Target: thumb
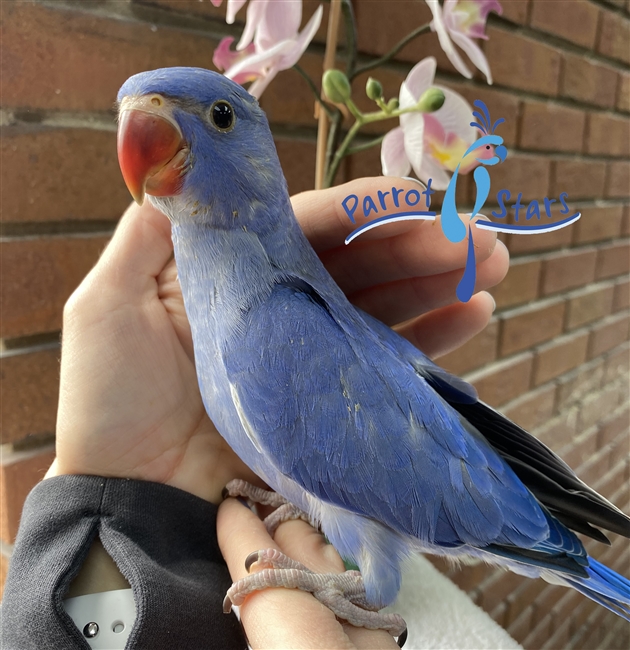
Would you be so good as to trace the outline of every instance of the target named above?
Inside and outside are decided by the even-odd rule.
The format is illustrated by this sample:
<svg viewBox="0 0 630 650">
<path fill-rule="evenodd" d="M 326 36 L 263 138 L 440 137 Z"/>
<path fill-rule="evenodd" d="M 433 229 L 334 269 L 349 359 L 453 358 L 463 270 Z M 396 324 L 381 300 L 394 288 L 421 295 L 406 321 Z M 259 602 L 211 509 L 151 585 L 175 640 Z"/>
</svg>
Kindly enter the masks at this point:
<svg viewBox="0 0 630 650">
<path fill-rule="evenodd" d="M 131 204 L 122 217 L 111 240 L 94 270 L 95 276 L 127 294 L 139 294 L 146 290 L 148 282 L 154 282 L 171 258 L 173 249 L 171 238 L 170 224 L 166 216 L 153 207 L 149 202 L 145 201 L 143 205 Z"/>
</svg>

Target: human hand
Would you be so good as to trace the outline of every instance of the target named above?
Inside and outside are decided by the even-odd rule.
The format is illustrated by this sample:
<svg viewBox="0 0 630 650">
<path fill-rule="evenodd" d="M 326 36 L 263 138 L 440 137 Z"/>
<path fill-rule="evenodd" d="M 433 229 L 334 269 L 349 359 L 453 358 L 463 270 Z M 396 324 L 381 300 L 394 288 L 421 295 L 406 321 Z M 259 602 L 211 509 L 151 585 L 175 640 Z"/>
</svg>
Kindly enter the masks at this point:
<svg viewBox="0 0 630 650">
<path fill-rule="evenodd" d="M 48 474 L 89 474 L 140 479 L 166 483 L 218 504 L 223 486 L 234 477 L 257 483 L 255 477 L 231 451 L 205 413 L 195 374 L 192 340 L 174 264 L 169 221 L 149 205 L 129 207 L 101 259 L 67 303 L 64 315 L 60 400 L 57 427 L 57 459 Z M 353 227 L 341 209 L 341 201 L 348 193 L 364 194 L 413 184 L 396 178 L 361 179 L 329 190 L 303 193 L 294 198 L 296 215 L 330 272 L 354 303 L 392 326 L 400 322 L 399 331 L 431 356 L 443 354 L 465 342 L 485 326 L 493 309 L 492 297 L 482 292 L 465 304 L 456 302 L 455 289 L 465 264 L 466 242 L 455 245 L 446 242 L 439 227 L 429 222 L 402 222 L 375 229 L 347 247 L 342 242 Z M 508 253 L 492 232 L 478 230 L 475 235 L 477 250 L 477 289 L 485 289 L 499 282 L 508 268 Z"/>
</svg>

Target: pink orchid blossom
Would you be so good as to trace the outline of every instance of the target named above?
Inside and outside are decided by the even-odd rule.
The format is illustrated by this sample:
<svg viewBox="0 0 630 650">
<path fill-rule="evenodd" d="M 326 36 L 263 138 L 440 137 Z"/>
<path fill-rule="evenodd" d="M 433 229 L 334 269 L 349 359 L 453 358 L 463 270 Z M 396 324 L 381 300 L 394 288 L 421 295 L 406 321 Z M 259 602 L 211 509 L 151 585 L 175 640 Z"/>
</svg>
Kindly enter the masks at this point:
<svg viewBox="0 0 630 650">
<path fill-rule="evenodd" d="M 239 83 L 254 81 L 247 91 L 258 98 L 278 72 L 288 69 L 297 63 L 316 33 L 322 20 L 323 6 L 319 7 L 301 32 L 298 32 L 302 17 L 302 1 L 250 0 L 247 11 L 247 19 L 245 29 L 235 51 L 229 48 L 234 39 L 230 37 L 223 38 L 214 54 L 213 61 L 219 70 L 224 70 L 225 76 Z M 246 0 L 228 0 L 228 21 L 243 5 Z"/>
<path fill-rule="evenodd" d="M 430 114 L 412 112 L 400 115 L 400 126 L 395 128 L 386 135 L 382 143 L 381 156 L 383 175 L 405 177 L 412 169 L 421 181 L 427 183 L 431 177 L 433 189 L 446 190 L 452 172 L 460 165 L 460 174 L 468 173 L 478 164 L 479 152 L 474 152 L 463 158 L 463 154 L 477 138 L 479 132 L 470 125 L 473 118 L 471 106 L 459 95 L 449 89 L 433 84 L 436 68 L 436 59 L 429 56 L 415 66 L 401 85 L 399 97 L 400 108 L 408 108 L 417 104 L 423 93 L 431 87 L 439 88 L 445 94 L 445 101 L 440 109 Z M 483 157 L 491 157 L 493 152 L 484 150 Z"/>
<path fill-rule="evenodd" d="M 498 0 L 445 0 L 442 8 L 437 0 L 426 0 L 433 15 L 431 29 L 437 33 L 440 45 L 458 72 L 467 78 L 471 79 L 472 75 L 453 43 L 459 46 L 467 55 L 473 64 L 486 76 L 488 84 L 492 84 L 492 78 L 488 62 L 483 52 L 472 39 L 477 38 L 487 39 L 485 32 L 485 26 L 488 15 L 492 10 L 501 15 L 502 8 Z"/>
</svg>

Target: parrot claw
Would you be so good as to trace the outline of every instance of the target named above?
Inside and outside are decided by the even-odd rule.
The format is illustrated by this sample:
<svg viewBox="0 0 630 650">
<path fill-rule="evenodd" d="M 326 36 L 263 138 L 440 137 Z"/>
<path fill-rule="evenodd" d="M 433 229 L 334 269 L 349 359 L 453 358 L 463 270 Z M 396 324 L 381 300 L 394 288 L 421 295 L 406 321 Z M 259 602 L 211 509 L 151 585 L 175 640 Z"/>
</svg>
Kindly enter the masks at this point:
<svg viewBox="0 0 630 650">
<path fill-rule="evenodd" d="M 227 592 L 223 606 L 224 612 L 229 613 L 233 604 L 241 605 L 249 594 L 263 589 L 280 587 L 297 589 L 311 593 L 316 598 L 339 618 L 357 627 L 364 627 L 370 629 L 384 629 L 397 638 L 401 648 L 406 636 L 406 625 L 404 620 L 397 614 L 379 612 L 367 603 L 362 577 L 358 571 L 348 571 L 341 573 L 316 574 L 300 563 L 288 557 L 276 549 L 267 549 L 250 553 L 245 562 L 246 570 L 250 570 L 253 564 L 257 563 L 261 564 L 261 570 L 234 583 Z"/>
</svg>

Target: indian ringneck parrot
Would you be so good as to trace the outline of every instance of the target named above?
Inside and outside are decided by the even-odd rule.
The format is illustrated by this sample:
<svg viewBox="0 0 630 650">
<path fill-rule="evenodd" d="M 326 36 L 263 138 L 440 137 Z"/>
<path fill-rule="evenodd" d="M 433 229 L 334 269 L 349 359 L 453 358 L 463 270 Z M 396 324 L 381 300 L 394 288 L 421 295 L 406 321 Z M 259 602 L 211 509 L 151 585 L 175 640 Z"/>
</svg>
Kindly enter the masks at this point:
<svg viewBox="0 0 630 650">
<path fill-rule="evenodd" d="M 508 568 L 520 574 L 572 587 L 630 621 L 630 581 L 588 556 L 575 531 L 607 543 L 599 527 L 630 538 L 630 518 L 580 480 L 562 460 L 530 434 L 482 402 L 471 385 L 447 373 L 390 328 L 352 305 L 325 269 L 297 223 L 266 117 L 256 100 L 240 86 L 212 71 L 184 67 L 154 70 L 132 76 L 120 89 L 118 150 L 123 176 L 134 198 L 141 203 L 146 191 L 152 204 L 170 218 L 176 265 L 192 333 L 199 384 L 207 412 L 223 437 L 246 464 L 274 490 L 320 528 L 342 557 L 360 567 L 362 596 L 346 594 L 354 606 L 331 610 L 355 624 L 401 633 L 405 623 L 376 611 L 394 601 L 401 584 L 401 564 L 410 554 L 422 551 L 452 558 L 473 557 Z M 310 589 L 308 571 L 298 587 Z M 274 564 L 279 572 L 291 560 Z M 340 580 L 331 587 L 345 590 Z"/>
</svg>

